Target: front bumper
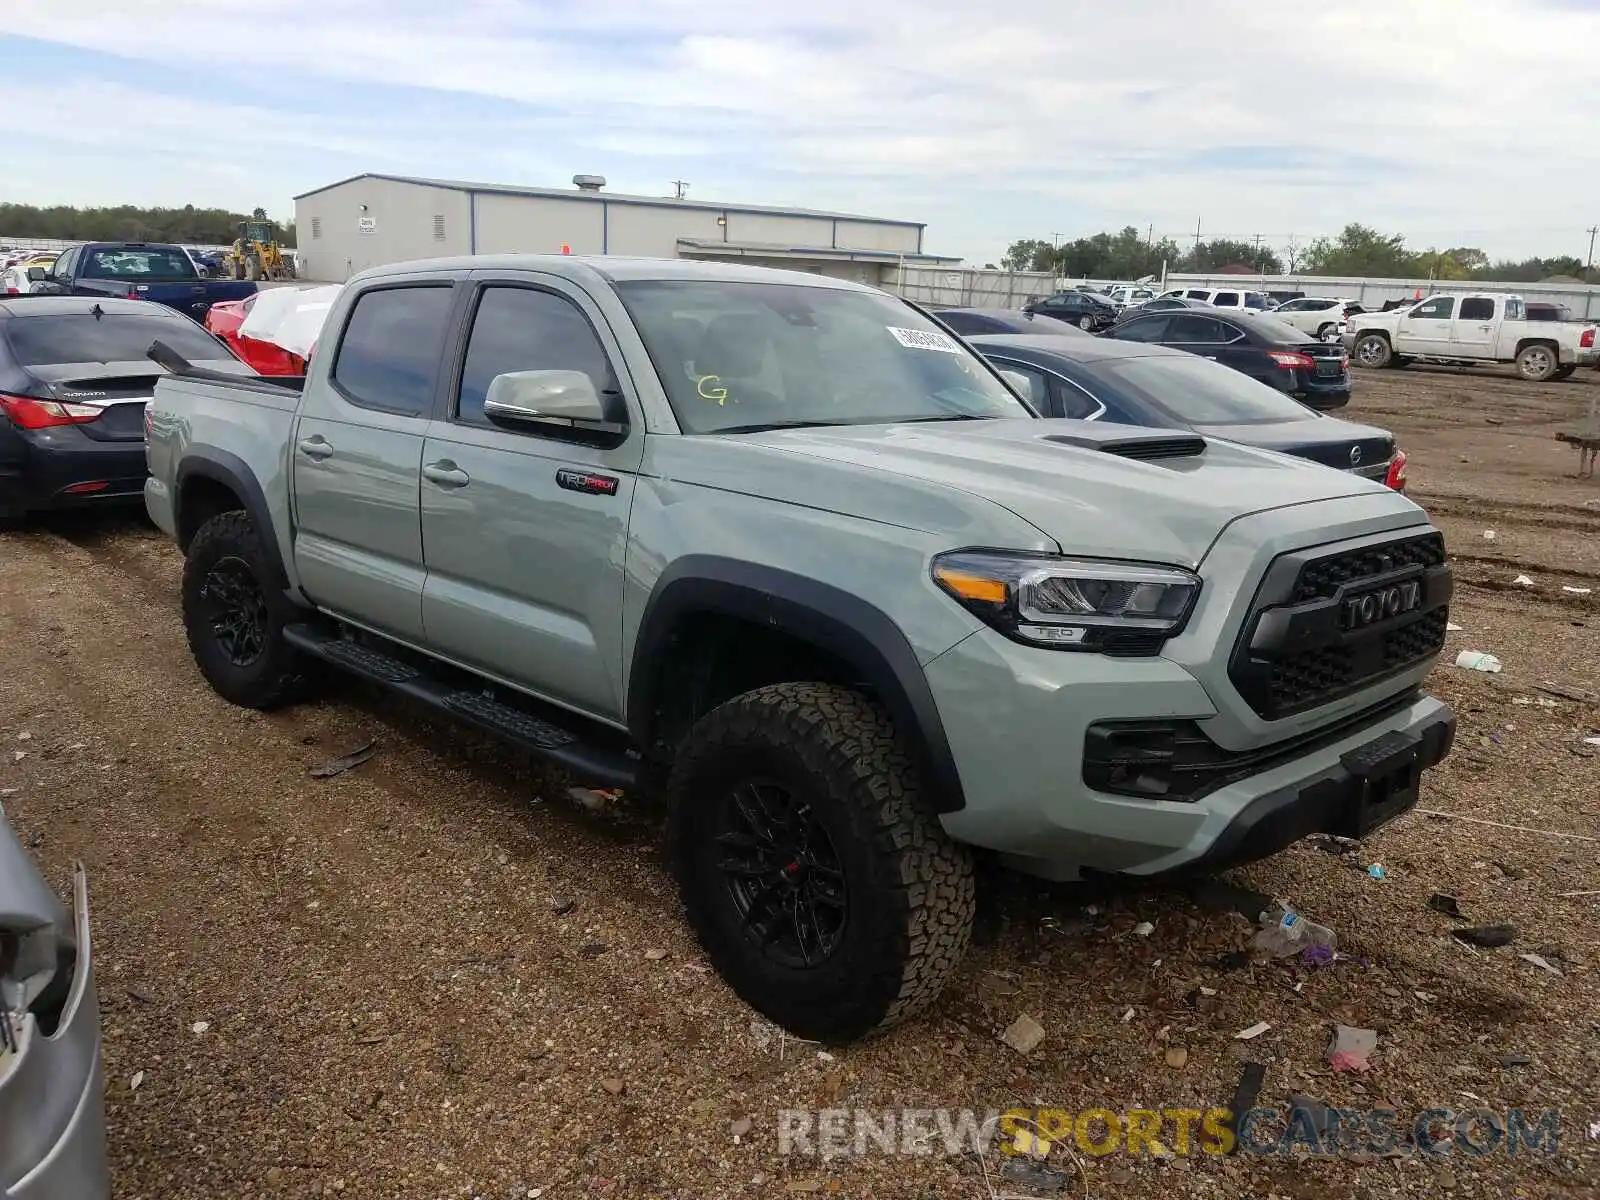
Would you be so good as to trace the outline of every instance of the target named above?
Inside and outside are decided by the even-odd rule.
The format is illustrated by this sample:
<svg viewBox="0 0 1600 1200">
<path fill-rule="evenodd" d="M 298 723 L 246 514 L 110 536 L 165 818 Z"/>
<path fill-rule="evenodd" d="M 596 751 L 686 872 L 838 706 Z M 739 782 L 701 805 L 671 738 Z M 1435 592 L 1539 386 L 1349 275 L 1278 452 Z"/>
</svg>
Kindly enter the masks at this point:
<svg viewBox="0 0 1600 1200">
<path fill-rule="evenodd" d="M 80 865 L 75 875 L 74 898 L 77 956 L 73 982 L 55 1032 L 46 1037 L 30 1015 L 21 1028 L 18 1053 L 0 1068 L 0 1197 L 4 1200 L 106 1200 L 110 1192 L 102 1075 L 100 1017 L 92 966 L 86 877 Z"/>
<path fill-rule="evenodd" d="M 1201 684 L 1180 665 L 1164 658 L 1127 659 L 1032 650 L 980 632 L 928 665 L 927 674 L 960 771 L 966 806 L 941 817 L 945 830 L 959 841 L 995 851 L 1012 867 L 1051 879 L 1076 879 L 1085 870 L 1146 876 L 1234 864 L 1267 856 L 1316 831 L 1359 836 L 1415 804 L 1421 773 L 1446 756 L 1456 721 L 1446 705 L 1418 692 L 1412 699 L 1392 699 L 1368 717 L 1352 716 L 1330 737 L 1301 732 L 1304 748 L 1262 761 L 1261 769 L 1188 801 L 1144 798 L 1095 790 L 1083 781 L 1085 744 L 1090 726 L 1105 721 L 1195 721 L 1202 730 L 1218 713 Z M 1399 754 L 1376 776 L 1364 776 L 1361 758 L 1387 737 Z"/>
</svg>

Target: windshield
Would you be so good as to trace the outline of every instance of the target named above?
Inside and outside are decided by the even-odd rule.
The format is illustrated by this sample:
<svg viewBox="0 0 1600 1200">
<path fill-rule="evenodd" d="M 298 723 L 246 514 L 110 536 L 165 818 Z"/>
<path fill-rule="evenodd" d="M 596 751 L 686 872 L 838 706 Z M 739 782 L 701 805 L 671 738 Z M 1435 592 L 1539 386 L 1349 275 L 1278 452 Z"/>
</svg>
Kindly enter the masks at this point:
<svg viewBox="0 0 1600 1200">
<path fill-rule="evenodd" d="M 82 273 L 85 277 L 147 280 L 160 279 L 195 279 L 194 265 L 181 250 L 174 248 L 123 248 L 119 249 L 97 249 L 90 252 Z"/>
<path fill-rule="evenodd" d="M 1033 415 L 984 364 L 912 307 L 884 294 L 802 285 L 671 280 L 621 282 L 615 286 L 653 358 L 681 428 L 687 433 L 735 432 L 784 426 L 865 424 L 983 418 L 1026 418 Z"/>
<path fill-rule="evenodd" d="M 15 316 L 3 326 L 16 361 L 24 367 L 144 361 L 152 342 L 159 339 L 190 361 L 231 360 L 231 355 L 213 337 L 179 314 L 164 316 L 157 314 L 107 314 L 97 318 L 90 313 Z"/>
<path fill-rule="evenodd" d="M 1084 367 L 1114 386 L 1132 393 L 1148 405 L 1183 425 L 1226 425 L 1278 423 L 1308 419 L 1316 414 L 1279 391 L 1233 369 L 1187 355 L 1162 355 L 1102 360 Z"/>
</svg>

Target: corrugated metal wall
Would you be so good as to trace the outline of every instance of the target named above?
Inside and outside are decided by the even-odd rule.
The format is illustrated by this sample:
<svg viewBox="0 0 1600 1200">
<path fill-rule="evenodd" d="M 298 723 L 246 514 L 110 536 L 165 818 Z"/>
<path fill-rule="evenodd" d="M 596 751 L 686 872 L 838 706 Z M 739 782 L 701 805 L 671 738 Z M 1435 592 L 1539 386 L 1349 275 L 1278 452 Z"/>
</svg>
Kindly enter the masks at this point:
<svg viewBox="0 0 1600 1200">
<path fill-rule="evenodd" d="M 1049 273 L 1008 272 L 969 268 L 890 267 L 884 270 L 884 287 L 918 303 L 933 305 L 1018 309 L 1031 298 L 1046 296 L 1057 290 L 1057 279 Z"/>
</svg>

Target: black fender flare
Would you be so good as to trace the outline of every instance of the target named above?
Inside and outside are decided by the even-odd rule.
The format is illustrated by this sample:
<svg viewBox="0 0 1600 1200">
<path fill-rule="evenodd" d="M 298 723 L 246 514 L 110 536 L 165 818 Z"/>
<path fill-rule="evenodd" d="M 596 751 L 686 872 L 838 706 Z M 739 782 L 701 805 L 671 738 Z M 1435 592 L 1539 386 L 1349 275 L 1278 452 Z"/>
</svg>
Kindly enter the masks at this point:
<svg viewBox="0 0 1600 1200">
<path fill-rule="evenodd" d="M 923 667 L 904 633 L 887 614 L 865 600 L 817 580 L 780 569 L 717 556 L 693 555 L 676 560 L 658 579 L 647 602 L 632 655 L 627 704 L 627 724 L 637 745 L 651 746 L 660 681 L 653 670 L 681 619 L 692 614 L 717 613 L 770 627 L 817 646 L 850 665 L 878 697 L 905 736 L 934 812 L 955 812 L 965 805 L 957 766 Z"/>
<path fill-rule="evenodd" d="M 262 543 L 277 577 L 276 582 L 287 592 L 289 583 L 264 491 L 251 468 L 237 455 L 209 445 L 192 445 L 186 449 L 177 471 L 173 497 L 174 524 L 180 531 L 184 528 L 182 506 L 186 483 L 196 479 L 205 479 L 228 487 L 240 500 L 245 510 L 262 535 Z M 187 552 L 187 545 L 181 543 L 179 547 Z"/>
</svg>

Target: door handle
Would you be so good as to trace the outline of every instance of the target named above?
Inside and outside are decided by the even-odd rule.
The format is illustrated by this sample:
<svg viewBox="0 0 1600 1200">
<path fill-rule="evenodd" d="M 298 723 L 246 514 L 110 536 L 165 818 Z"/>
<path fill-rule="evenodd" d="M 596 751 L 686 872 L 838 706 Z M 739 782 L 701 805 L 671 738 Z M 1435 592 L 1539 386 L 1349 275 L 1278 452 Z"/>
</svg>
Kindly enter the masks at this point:
<svg viewBox="0 0 1600 1200">
<path fill-rule="evenodd" d="M 441 487 L 454 489 L 467 486 L 470 482 L 470 476 L 448 459 L 424 465 L 422 469 L 423 477 Z"/>
<path fill-rule="evenodd" d="M 334 447 L 319 434 L 299 441 L 298 448 L 301 453 L 314 460 L 320 461 L 329 458 L 334 452 Z"/>
</svg>

